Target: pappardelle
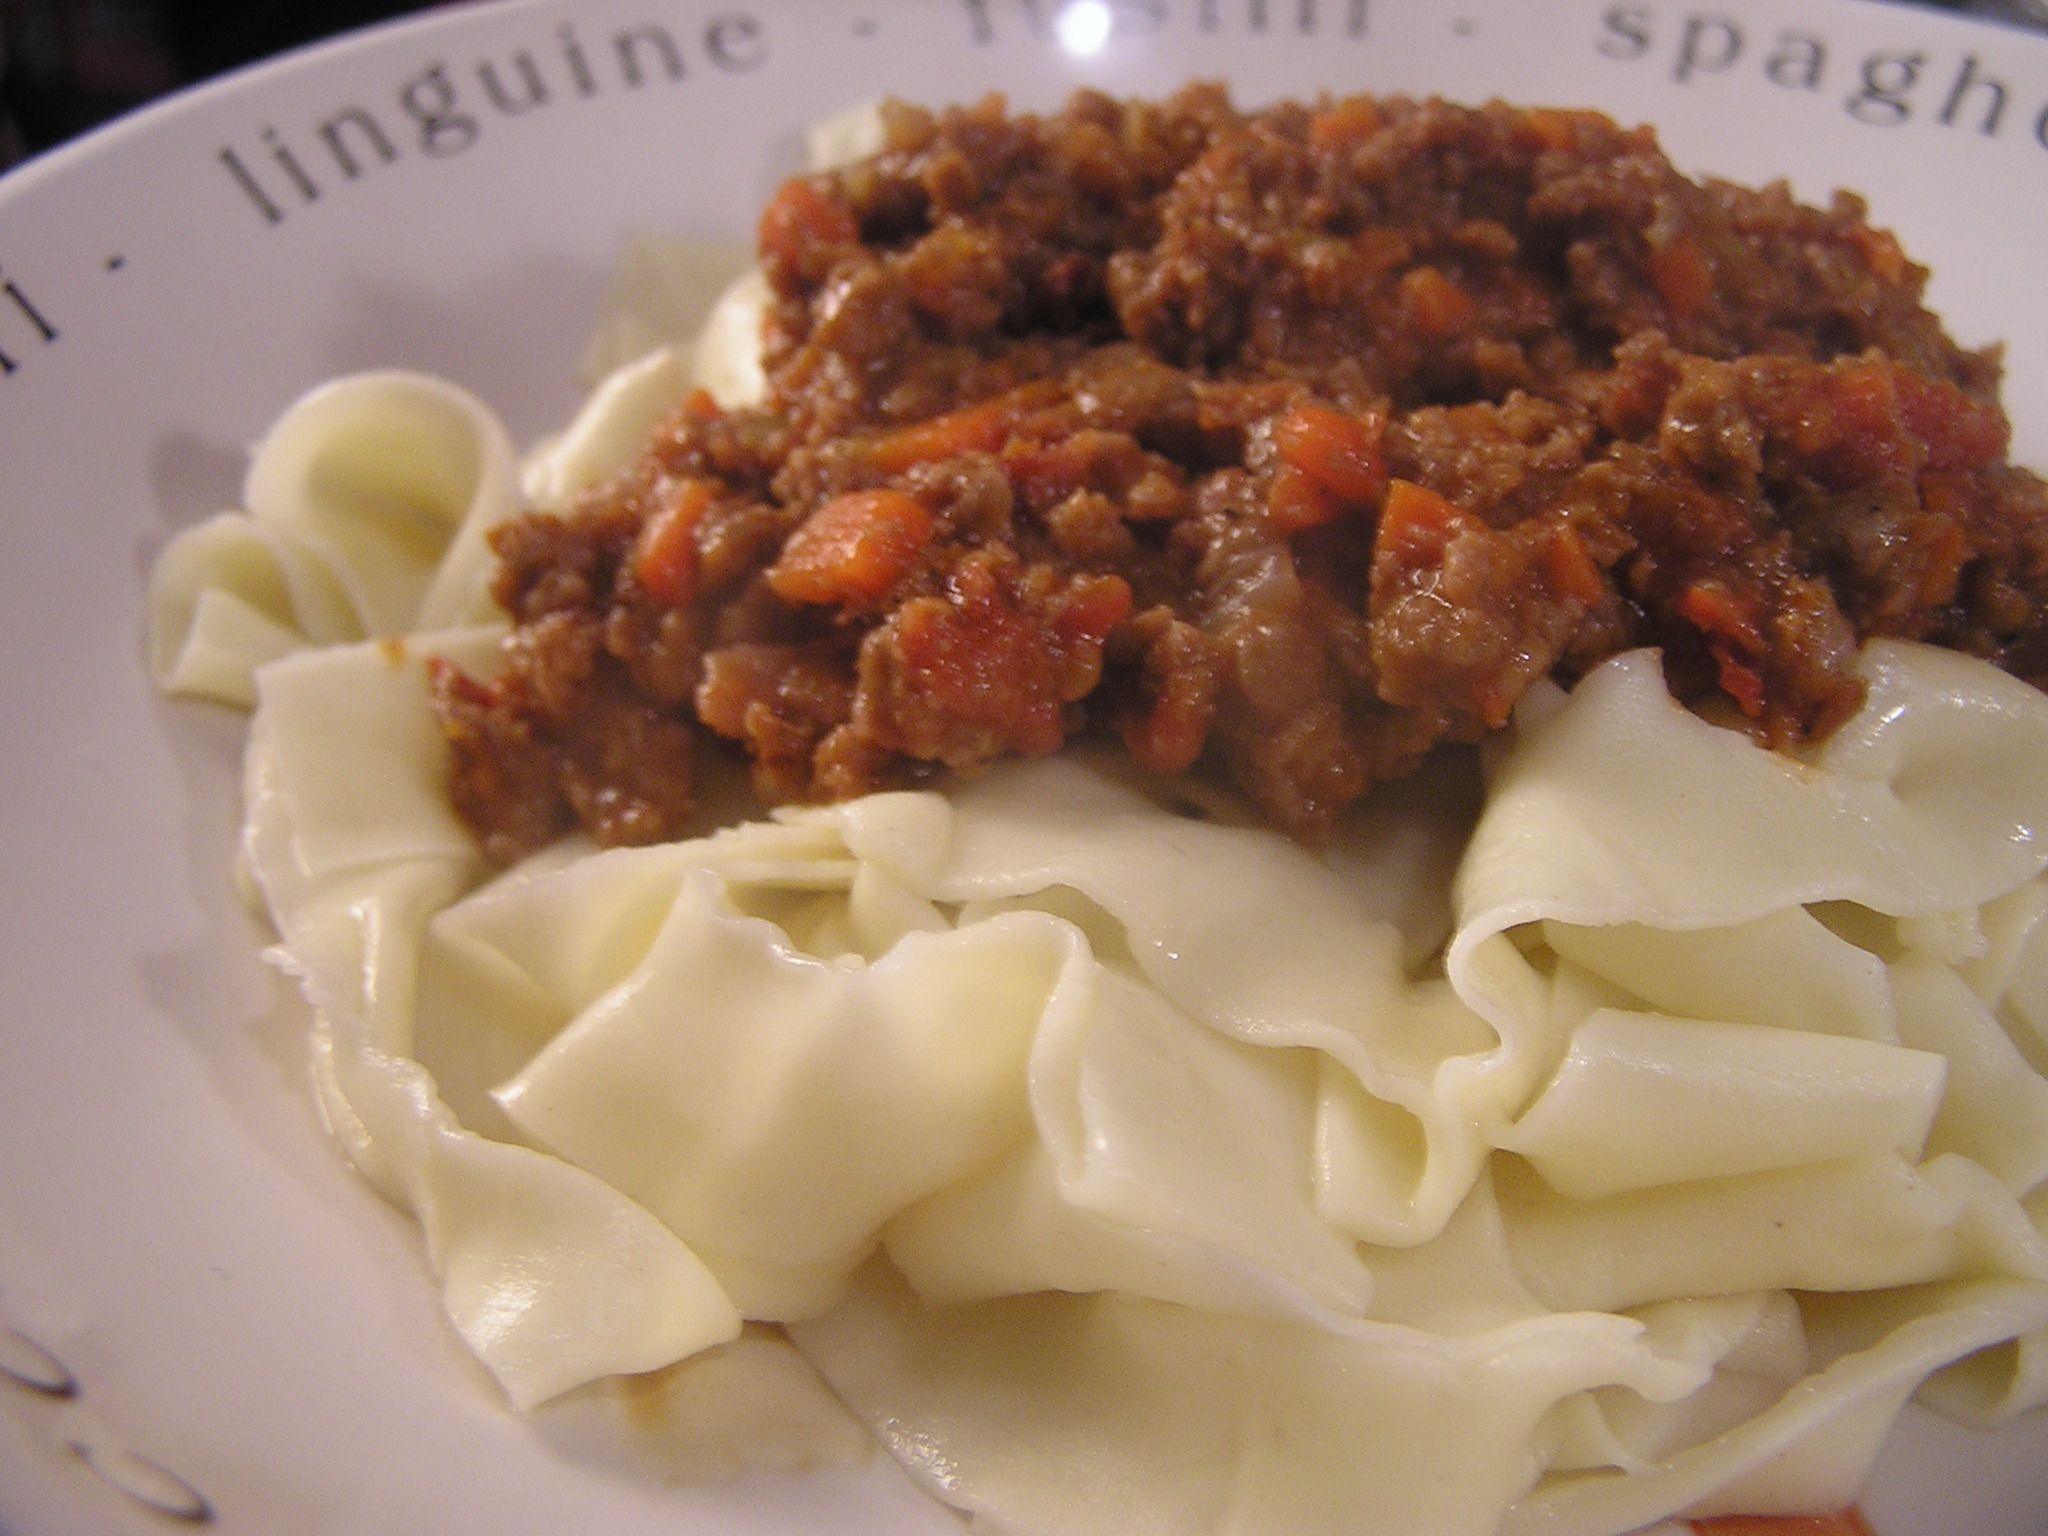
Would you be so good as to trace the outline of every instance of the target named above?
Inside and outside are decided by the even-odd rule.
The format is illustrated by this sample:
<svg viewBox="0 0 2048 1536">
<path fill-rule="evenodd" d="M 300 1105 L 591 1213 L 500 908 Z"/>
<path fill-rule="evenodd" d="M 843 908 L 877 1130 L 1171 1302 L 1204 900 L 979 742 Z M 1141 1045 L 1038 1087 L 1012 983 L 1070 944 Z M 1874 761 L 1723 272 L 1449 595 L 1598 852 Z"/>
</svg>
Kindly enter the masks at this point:
<svg viewBox="0 0 2048 1536">
<path fill-rule="evenodd" d="M 1868 646 L 1866 709 L 1812 751 L 1776 755 L 1673 704 L 1646 651 L 1526 700 L 1483 775 L 1379 796 L 1321 856 L 1080 753 L 1007 765 L 959 786 L 779 812 L 688 842 L 602 852 L 574 838 L 496 874 L 448 807 L 425 667 L 436 656 L 487 673 L 503 629 L 488 600 L 488 527 L 615 472 L 684 389 L 748 390 L 744 284 L 713 321 L 711 350 L 661 349 L 608 373 L 574 424 L 523 462 L 490 408 L 447 381 L 394 372 L 337 379 L 291 406 L 256 450 L 242 506 L 177 539 L 156 569 L 152 620 L 165 687 L 252 707 L 242 854 L 288 969 L 311 1002 L 317 1093 L 336 1140 L 375 1188 L 416 1216 L 454 1328 L 521 1409 L 611 1374 L 651 1371 L 771 1322 L 936 1495 L 1008 1533 L 1619 1533 L 1674 1514 L 1826 1511 L 1851 1501 L 1907 1398 L 1989 1425 L 2048 1403 L 2048 697 L 1980 662 L 1911 644 Z"/>
</svg>

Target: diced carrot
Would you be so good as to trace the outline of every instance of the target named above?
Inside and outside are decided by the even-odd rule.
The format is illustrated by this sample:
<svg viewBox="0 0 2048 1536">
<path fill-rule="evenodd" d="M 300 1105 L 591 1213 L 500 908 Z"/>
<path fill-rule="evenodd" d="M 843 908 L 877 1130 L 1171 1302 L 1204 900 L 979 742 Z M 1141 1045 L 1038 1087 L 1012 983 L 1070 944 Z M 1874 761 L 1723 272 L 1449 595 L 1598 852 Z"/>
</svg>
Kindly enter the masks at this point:
<svg viewBox="0 0 2048 1536">
<path fill-rule="evenodd" d="M 1319 153 L 1330 153 L 1363 141 L 1379 130 L 1383 124 L 1383 116 L 1377 104 L 1370 97 L 1354 96 L 1337 101 L 1313 114 L 1309 122 L 1308 135 L 1310 146 Z"/>
<path fill-rule="evenodd" d="M 1412 269 L 1403 275 L 1400 284 L 1403 303 L 1413 324 L 1427 337 L 1439 339 L 1453 335 L 1470 325 L 1477 311 L 1476 301 L 1451 278 L 1435 266 L 1423 265 Z"/>
<path fill-rule="evenodd" d="M 1560 594 L 1577 599 L 1590 605 L 1600 599 L 1605 589 L 1604 578 L 1583 537 L 1569 525 L 1560 523 L 1553 530 L 1542 551 L 1541 560 L 1544 571 L 1550 583 Z"/>
<path fill-rule="evenodd" d="M 1274 475 L 1267 503 L 1267 519 L 1273 530 L 1285 538 L 1334 521 L 1343 516 L 1344 502 L 1320 484 L 1306 471 L 1294 463 L 1282 462 Z"/>
<path fill-rule="evenodd" d="M 1489 728 L 1498 729 L 1506 725 L 1521 694 L 1522 689 L 1506 676 L 1498 676 L 1475 684 L 1473 691 L 1473 706 L 1480 718 Z"/>
<path fill-rule="evenodd" d="M 757 233 L 762 256 L 788 263 L 800 262 L 806 251 L 857 242 L 860 228 L 849 209 L 809 179 L 798 178 L 785 182 L 764 207 Z"/>
<path fill-rule="evenodd" d="M 879 473 L 895 475 L 923 463 L 935 462 L 970 452 L 991 452 L 1001 447 L 1009 433 L 1016 402 L 1007 397 L 1000 396 L 896 429 L 877 440 L 868 451 L 869 462 Z"/>
<path fill-rule="evenodd" d="M 1744 715 L 1753 719 L 1762 716 L 1765 700 L 1765 684 L 1762 675 L 1752 667 L 1737 658 L 1725 643 L 1716 641 L 1710 644 L 1709 650 L 1716 664 L 1718 684 L 1723 692 L 1733 699 Z"/>
<path fill-rule="evenodd" d="M 1651 280 L 1670 315 L 1682 319 L 1698 314 L 1714 293 L 1714 273 L 1706 256 L 1696 241 L 1685 236 L 1664 244 L 1653 246 L 1648 257 Z"/>
<path fill-rule="evenodd" d="M 1383 422 L 1376 418 L 1365 419 L 1315 404 L 1302 404 L 1291 409 L 1274 424 L 1274 443 L 1283 462 L 1298 468 L 1323 489 L 1345 501 L 1363 504 L 1375 503 L 1385 490 L 1386 476 L 1381 447 Z"/>
<path fill-rule="evenodd" d="M 1749 718 L 1758 718 L 1764 710 L 1766 687 L 1762 674 L 1738 653 L 1756 654 L 1763 649 L 1763 637 L 1754 602 L 1715 579 L 1693 582 L 1680 595 L 1675 606 L 1680 616 L 1708 637 L 1708 650 L 1715 662 L 1719 686 Z"/>
<path fill-rule="evenodd" d="M 1576 147 L 1577 129 L 1573 114 L 1553 108 L 1531 108 L 1523 111 L 1517 126 L 1517 136 L 1539 148 L 1558 151 L 1568 151 Z"/>
<path fill-rule="evenodd" d="M 1942 527 L 1926 550 L 1926 562 L 1917 588 L 1917 598 L 1922 605 L 1932 608 L 1942 607 L 1954 601 L 1960 586 L 1962 569 L 1974 553 L 1969 537 L 1960 525 L 1951 522 Z"/>
<path fill-rule="evenodd" d="M 1817 1516 L 1723 1516 L 1691 1520 L 1687 1522 L 1699 1536 L 1872 1536 L 1871 1528 L 1859 1510 L 1852 1507 L 1835 1513 Z"/>
<path fill-rule="evenodd" d="M 1761 648 L 1762 638 L 1754 605 L 1719 580 L 1706 579 L 1692 583 L 1680 595 L 1675 606 L 1680 616 L 1709 636 L 1737 640 L 1753 648 Z"/>
<path fill-rule="evenodd" d="M 1389 481 L 1376 537 L 1376 551 L 1412 565 L 1437 563 L 1444 548 L 1458 533 L 1472 527 L 1475 519 L 1442 495 L 1414 482 L 1397 478 Z"/>
<path fill-rule="evenodd" d="M 911 572 L 936 529 L 935 518 L 919 501 L 904 493 L 886 488 L 844 493 L 823 503 L 794 531 L 766 575 L 770 588 L 786 601 L 813 604 L 863 604 L 879 599 Z"/>
<path fill-rule="evenodd" d="M 671 605 L 682 605 L 694 597 L 699 569 L 699 553 L 696 541 L 696 528 L 715 497 L 711 483 L 691 478 L 682 482 L 668 502 L 643 524 L 634 549 L 631 568 L 639 586 L 657 601 Z"/>
<path fill-rule="evenodd" d="M 1906 281 L 1910 272 L 1910 264 L 1898 240 L 1890 231 L 1858 225 L 1851 231 L 1851 239 L 1872 273 L 1882 281 L 1896 285 Z"/>
</svg>

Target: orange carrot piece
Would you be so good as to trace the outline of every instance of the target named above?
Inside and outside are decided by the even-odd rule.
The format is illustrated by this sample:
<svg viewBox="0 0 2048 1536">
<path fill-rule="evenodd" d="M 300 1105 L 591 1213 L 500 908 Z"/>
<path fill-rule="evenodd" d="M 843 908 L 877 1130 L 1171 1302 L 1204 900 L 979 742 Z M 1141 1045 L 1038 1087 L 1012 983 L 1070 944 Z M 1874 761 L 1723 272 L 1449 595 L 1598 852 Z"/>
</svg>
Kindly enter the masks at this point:
<svg viewBox="0 0 2048 1536">
<path fill-rule="evenodd" d="M 1376 550 L 1414 564 L 1435 563 L 1441 556 L 1444 548 L 1458 533 L 1471 527 L 1475 519 L 1442 495 L 1415 482 L 1397 478 L 1389 481 L 1376 538 Z"/>
<path fill-rule="evenodd" d="M 1917 590 L 1918 602 L 1929 607 L 1939 607 L 1955 601 L 1959 588 L 1963 569 L 1974 553 L 1969 537 L 1958 524 L 1947 524 L 1942 527 L 1927 550 L 1926 561 Z"/>
<path fill-rule="evenodd" d="M 1681 593 L 1676 604 L 1679 615 L 1704 633 L 1713 637 L 1736 640 L 1752 648 L 1761 648 L 1762 636 L 1753 605 L 1720 581 L 1708 579 L 1694 582 Z"/>
<path fill-rule="evenodd" d="M 689 601 L 695 593 L 699 569 L 699 553 L 696 541 L 696 528 L 715 497 L 712 485 L 702 480 L 683 480 L 670 500 L 644 523 L 635 544 L 631 571 L 641 588 L 657 601 L 677 607 Z"/>
<path fill-rule="evenodd" d="M 1383 116 L 1377 104 L 1368 97 L 1358 96 L 1339 100 L 1313 114 L 1309 122 L 1308 137 L 1311 148 L 1320 153 L 1330 153 L 1363 141 L 1379 130 L 1383 124 Z"/>
<path fill-rule="evenodd" d="M 794 531 L 766 575 L 771 590 L 788 602 L 813 604 L 861 604 L 876 601 L 910 573 L 937 528 L 932 514 L 912 496 L 888 488 L 844 493 L 823 503 Z"/>
<path fill-rule="evenodd" d="M 1604 578 L 1583 537 L 1569 525 L 1558 524 L 1543 547 L 1541 558 L 1544 571 L 1552 587 L 1565 596 L 1576 598 L 1590 605 L 1598 601 L 1605 591 Z"/>
<path fill-rule="evenodd" d="M 1652 247 L 1649 259 L 1649 269 L 1652 282 L 1669 313 L 1680 320 L 1697 314 L 1714 294 L 1714 274 L 1705 254 L 1693 239 L 1682 237 L 1667 244 Z"/>
<path fill-rule="evenodd" d="M 1383 424 L 1376 419 L 1364 419 L 1313 403 L 1295 406 L 1275 422 L 1274 443 L 1284 463 L 1299 468 L 1320 487 L 1345 501 L 1366 504 L 1376 502 L 1385 490 L 1386 476 L 1381 447 Z"/>
<path fill-rule="evenodd" d="M 1274 531 L 1286 537 L 1335 521 L 1343 515 L 1344 503 L 1299 466 L 1283 461 L 1275 472 L 1267 502 L 1267 518 Z"/>
<path fill-rule="evenodd" d="M 1716 665 L 1718 685 L 1750 719 L 1763 714 L 1766 692 L 1764 676 L 1738 652 L 1754 655 L 1763 649 L 1764 637 L 1753 603 L 1720 582 L 1712 579 L 1693 582 L 1680 595 L 1676 604 L 1678 614 L 1708 637 L 1708 650 Z"/>
<path fill-rule="evenodd" d="M 1400 284 L 1403 302 L 1413 323 L 1425 336 L 1440 339 L 1456 334 L 1470 325 L 1477 311 L 1477 302 L 1451 278 L 1436 266 L 1424 265 L 1412 269 L 1403 275 Z"/>
<path fill-rule="evenodd" d="M 1765 681 L 1757 670 L 1735 657 L 1724 642 L 1713 642 L 1708 649 L 1716 662 L 1718 687 L 1731 698 L 1746 717 L 1754 719 L 1763 715 L 1765 701 Z"/>
<path fill-rule="evenodd" d="M 1574 115 L 1569 112 L 1551 108 L 1531 108 L 1523 111 L 1516 134 L 1540 149 L 1568 151 L 1576 147 L 1577 129 Z"/>
<path fill-rule="evenodd" d="M 1858 225 L 1851 233 L 1851 243 L 1855 245 L 1871 272 L 1882 281 L 1895 285 L 1907 282 L 1911 272 L 1911 264 L 1895 235 L 1890 230 L 1876 229 Z"/>
<path fill-rule="evenodd" d="M 991 452 L 1001 447 L 1009 433 L 1015 402 L 1000 396 L 893 430 L 875 442 L 869 452 L 869 463 L 882 474 L 895 475 L 923 463 L 935 462 L 970 452 Z"/>
</svg>

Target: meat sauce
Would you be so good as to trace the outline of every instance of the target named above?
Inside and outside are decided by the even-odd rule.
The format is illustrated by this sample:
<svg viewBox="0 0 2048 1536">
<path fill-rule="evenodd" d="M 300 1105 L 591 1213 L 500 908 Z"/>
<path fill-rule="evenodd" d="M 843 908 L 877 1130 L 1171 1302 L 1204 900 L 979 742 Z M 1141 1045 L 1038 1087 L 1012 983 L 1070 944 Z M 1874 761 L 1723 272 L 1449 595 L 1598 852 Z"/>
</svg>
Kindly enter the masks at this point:
<svg viewBox="0 0 2048 1536">
<path fill-rule="evenodd" d="M 1623 648 L 1661 646 L 1671 690 L 1781 748 L 1823 736 L 1859 705 L 1858 642 L 1889 635 L 1956 647 L 2048 684 L 2048 497 L 2038 476 L 2009 464 L 1996 352 L 1959 349 L 1921 301 L 1926 275 L 1847 193 L 1823 207 L 1677 172 L 1649 133 L 1585 112 L 1358 97 L 1241 111 L 1215 86 L 1150 103 L 1082 93 L 1054 114 L 1012 114 L 999 99 L 941 113 L 890 103 L 878 155 L 783 186 L 761 216 L 759 257 L 771 287 L 764 404 L 724 411 L 701 393 L 682 403 L 631 471 L 563 511 L 532 513 L 496 531 L 497 595 L 515 623 L 498 677 L 436 669 L 454 803 L 496 858 L 511 859 L 578 825 L 613 844 L 691 832 L 700 753 L 742 752 L 767 802 L 833 800 L 1105 735 L 1153 773 L 1220 768 L 1285 832 L 1314 844 L 1368 787 L 1499 728 L 1533 682 L 1572 679 Z"/>
</svg>

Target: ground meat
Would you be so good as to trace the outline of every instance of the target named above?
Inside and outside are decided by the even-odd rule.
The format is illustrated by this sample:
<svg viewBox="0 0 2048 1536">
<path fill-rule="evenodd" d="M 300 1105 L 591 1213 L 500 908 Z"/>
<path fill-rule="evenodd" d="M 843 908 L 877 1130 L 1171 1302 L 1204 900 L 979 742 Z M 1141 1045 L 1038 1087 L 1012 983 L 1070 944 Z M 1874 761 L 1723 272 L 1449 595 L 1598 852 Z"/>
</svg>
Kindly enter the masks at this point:
<svg viewBox="0 0 2048 1536">
<path fill-rule="evenodd" d="M 693 759 L 710 744 L 745 754 L 768 801 L 841 798 L 1102 732 L 1160 774 L 1217 764 L 1285 830 L 1312 843 L 1370 785 L 1501 726 L 1532 682 L 1573 678 L 1623 647 L 1659 645 L 1676 695 L 1720 707 L 1773 747 L 1822 735 L 1857 707 L 1856 645 L 1880 634 L 1957 646 L 2048 685 L 2048 501 L 2040 478 L 2008 465 L 1995 353 L 1959 350 L 1920 302 L 1925 275 L 1846 193 L 1825 208 L 1677 173 L 1648 134 L 1588 113 L 1351 97 L 1239 113 L 1216 87 L 1149 104 L 1084 93 L 1055 115 L 1011 115 L 998 100 L 939 114 L 893 103 L 874 159 L 785 185 L 762 215 L 760 257 L 774 294 L 764 344 L 770 396 L 758 409 L 685 401 L 633 471 L 561 515 L 532 515 L 498 531 L 498 595 L 516 624 L 499 677 L 437 671 L 456 804 L 496 857 L 511 858 L 578 824 L 609 842 L 671 837 L 691 826 Z"/>
</svg>

